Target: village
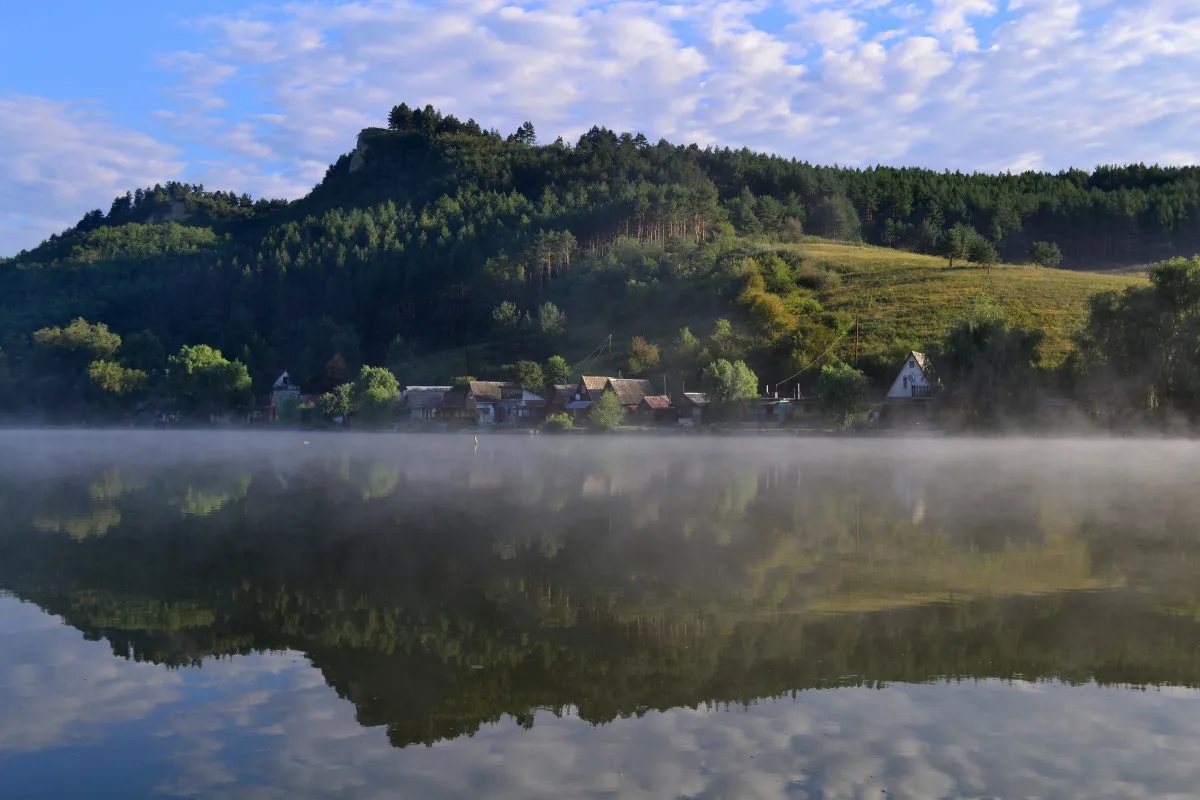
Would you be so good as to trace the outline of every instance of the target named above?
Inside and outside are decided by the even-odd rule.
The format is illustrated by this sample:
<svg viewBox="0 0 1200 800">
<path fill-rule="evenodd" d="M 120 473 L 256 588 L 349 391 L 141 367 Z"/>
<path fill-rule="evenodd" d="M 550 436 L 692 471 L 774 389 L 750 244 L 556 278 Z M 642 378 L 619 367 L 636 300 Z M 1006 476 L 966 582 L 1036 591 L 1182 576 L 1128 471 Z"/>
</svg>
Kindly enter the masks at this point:
<svg viewBox="0 0 1200 800">
<path fill-rule="evenodd" d="M 720 408 L 706 393 L 689 391 L 682 385 L 677 392 L 665 392 L 666 376 L 657 382 L 647 378 L 629 378 L 618 376 L 582 376 L 578 383 L 558 384 L 534 391 L 514 381 L 468 380 L 456 385 L 411 385 L 402 389 L 394 411 L 394 424 L 408 428 L 478 427 L 495 430 L 536 428 L 552 417 L 565 414 L 576 428 L 588 428 L 591 410 L 606 392 L 611 392 L 625 411 L 625 427 L 686 430 L 714 424 L 759 428 L 778 427 L 826 429 L 829 425 L 818 399 L 805 395 L 796 384 L 784 393 L 774 386 L 760 386 L 760 395 Z M 936 395 L 925 354 L 910 351 L 887 389 L 866 398 L 861 425 L 870 428 L 933 428 Z M 310 408 L 320 398 L 303 392 L 286 371 L 278 376 L 269 395 L 261 396 L 249 418 L 250 423 L 276 423 L 291 416 L 283 410 L 290 405 Z M 330 421 L 335 425 L 345 424 L 345 419 L 337 416 Z"/>
</svg>

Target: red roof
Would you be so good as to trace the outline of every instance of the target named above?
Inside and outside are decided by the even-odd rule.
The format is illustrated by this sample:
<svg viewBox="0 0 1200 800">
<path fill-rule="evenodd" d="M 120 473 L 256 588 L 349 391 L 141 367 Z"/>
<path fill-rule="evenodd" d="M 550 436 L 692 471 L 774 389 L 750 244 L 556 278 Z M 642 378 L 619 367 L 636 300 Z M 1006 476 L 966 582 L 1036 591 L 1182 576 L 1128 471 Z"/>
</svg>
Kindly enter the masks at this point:
<svg viewBox="0 0 1200 800">
<path fill-rule="evenodd" d="M 643 402 L 650 408 L 656 410 L 662 410 L 671 408 L 671 402 L 669 397 L 664 395 L 656 396 L 652 395 L 648 395 L 643 398 Z"/>
</svg>

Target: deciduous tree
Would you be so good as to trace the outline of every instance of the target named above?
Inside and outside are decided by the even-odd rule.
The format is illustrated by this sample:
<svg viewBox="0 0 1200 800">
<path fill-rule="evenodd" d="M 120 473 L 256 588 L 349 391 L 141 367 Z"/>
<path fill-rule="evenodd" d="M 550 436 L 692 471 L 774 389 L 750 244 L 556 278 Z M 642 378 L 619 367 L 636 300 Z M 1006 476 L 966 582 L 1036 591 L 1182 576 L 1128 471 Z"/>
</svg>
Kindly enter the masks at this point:
<svg viewBox="0 0 1200 800">
<path fill-rule="evenodd" d="M 850 423 L 863 404 L 868 383 L 867 379 L 863 373 L 844 363 L 836 365 L 826 365 L 822 367 L 817 392 L 821 410 L 843 428 Z"/>
<path fill-rule="evenodd" d="M 388 370 L 382 367 L 363 366 L 358 376 L 353 383 L 352 394 L 354 409 L 359 418 L 376 425 L 391 418 L 400 396 L 399 384 L 395 376 Z"/>
<path fill-rule="evenodd" d="M 611 390 L 607 390 L 590 406 L 589 417 L 593 424 L 603 430 L 611 430 L 616 428 L 625 420 L 626 410 L 617 397 Z"/>
<path fill-rule="evenodd" d="M 234 409 L 248 407 L 252 400 L 252 384 L 246 368 L 240 361 L 228 361 L 221 352 L 206 345 L 183 346 L 178 353 L 169 359 L 169 384 L 176 400 L 183 410 L 204 414 L 220 414 Z"/>
</svg>

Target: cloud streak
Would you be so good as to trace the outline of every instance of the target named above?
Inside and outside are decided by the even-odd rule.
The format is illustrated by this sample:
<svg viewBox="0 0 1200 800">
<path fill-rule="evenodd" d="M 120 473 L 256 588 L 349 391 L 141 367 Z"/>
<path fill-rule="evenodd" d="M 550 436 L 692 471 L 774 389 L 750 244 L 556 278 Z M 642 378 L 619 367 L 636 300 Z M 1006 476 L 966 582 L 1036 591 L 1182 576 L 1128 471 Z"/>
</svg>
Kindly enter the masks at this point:
<svg viewBox="0 0 1200 800">
<path fill-rule="evenodd" d="M 44 236 L 75 223 L 89 209 L 99 207 L 106 211 L 114 196 L 134 188 L 180 176 L 185 166 L 180 150 L 148 135 L 111 122 L 95 104 L 69 103 L 28 96 L 0 96 L 0 255 L 8 255 L 37 244 Z"/>
<path fill-rule="evenodd" d="M 508 133 L 529 118 L 544 140 L 577 137 L 594 123 L 689 143 L 747 146 L 821 163 L 910 165 L 968 170 L 1089 168 L 1099 163 L 1192 162 L 1198 157 L 1193 135 L 1200 113 L 1200 5 L 1163 0 L 1106 3 L 1089 0 L 930 0 L 926 2 L 801 0 L 752 2 L 608 0 L 542 1 L 303 0 L 280 7 L 249 5 L 240 13 L 195 19 L 191 47 L 161 57 L 174 76 L 170 103 L 154 116 L 170 126 L 169 143 L 108 123 L 96 108 L 21 96 L 0 101 L 0 207 L 0 252 L 71 220 L 118 190 L 176 175 L 258 195 L 295 196 L 306 192 L 363 126 L 382 124 L 391 105 L 425 102 Z"/>
<path fill-rule="evenodd" d="M 887 163 L 986 171 L 1034 165 L 1054 169 L 1111 162 L 1189 160 L 1191 137 L 1178 118 L 1196 122 L 1200 56 L 1200 8 L 1157 0 L 1085 9 L 1075 0 L 1027 0 L 1001 8 L 990 0 L 935 0 L 927 4 L 798 2 L 782 8 L 769 3 L 532 2 L 518 6 L 485 0 L 435 4 L 400 0 L 369 4 L 308 1 L 262 17 L 247 14 L 208 22 L 207 57 L 250 77 L 279 118 L 228 122 L 282 155 L 276 170 L 296 182 L 314 177 L 313 167 L 346 150 L 359 127 L 380 122 L 394 102 L 427 102 L 507 131 L 530 118 L 545 138 L 577 136 L 593 123 L 701 144 L 747 145 L 823 163 Z M 766 25 L 759 15 L 774 8 L 786 14 L 787 25 Z"/>
</svg>

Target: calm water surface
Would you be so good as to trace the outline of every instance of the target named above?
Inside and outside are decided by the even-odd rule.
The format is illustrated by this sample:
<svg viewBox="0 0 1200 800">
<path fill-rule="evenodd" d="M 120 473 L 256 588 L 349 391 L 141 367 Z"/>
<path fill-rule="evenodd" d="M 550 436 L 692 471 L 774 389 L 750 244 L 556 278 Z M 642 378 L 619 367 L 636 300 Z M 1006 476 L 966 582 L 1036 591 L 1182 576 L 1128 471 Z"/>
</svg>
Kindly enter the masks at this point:
<svg viewBox="0 0 1200 800">
<path fill-rule="evenodd" d="M 1172 442 L 696 440 L 576 437 L 369 437 L 342 434 L 0 433 L 0 797 L 691 798 L 1200 797 L 1200 445 Z"/>
</svg>

